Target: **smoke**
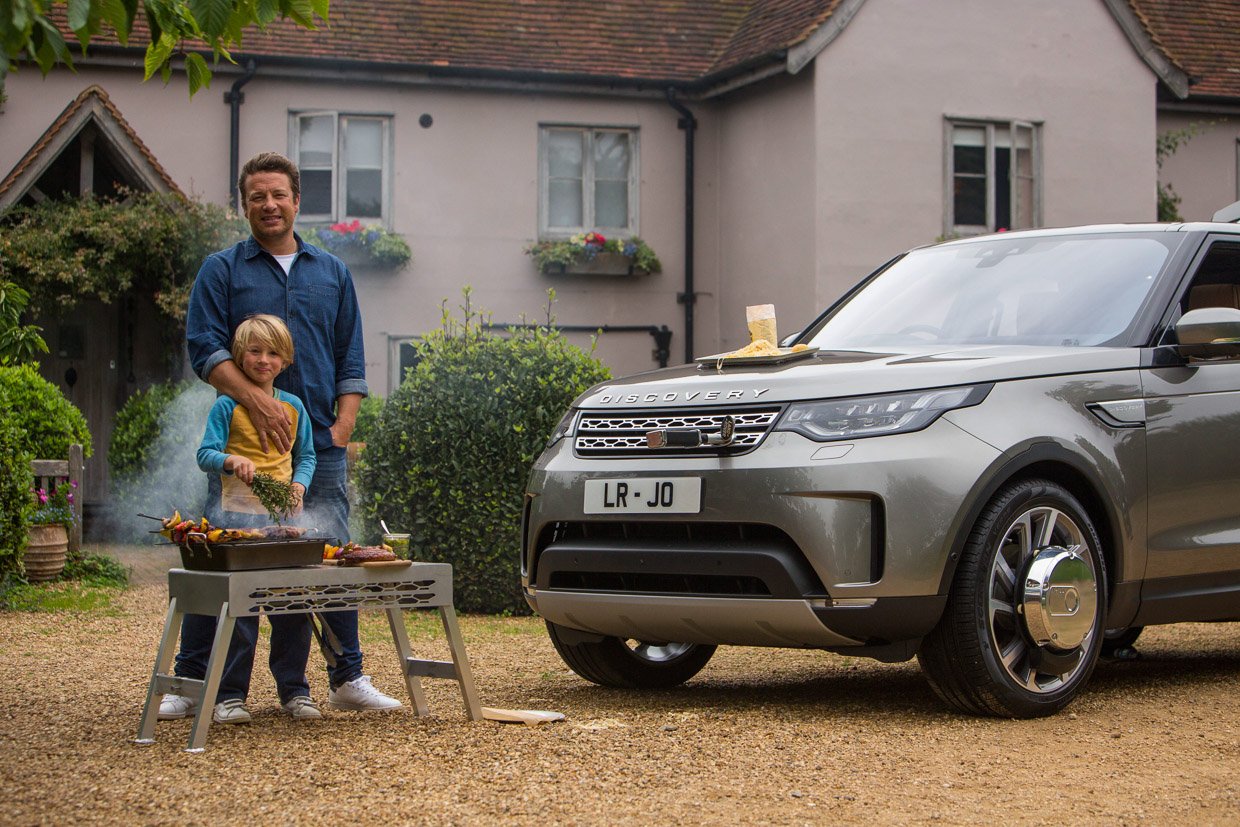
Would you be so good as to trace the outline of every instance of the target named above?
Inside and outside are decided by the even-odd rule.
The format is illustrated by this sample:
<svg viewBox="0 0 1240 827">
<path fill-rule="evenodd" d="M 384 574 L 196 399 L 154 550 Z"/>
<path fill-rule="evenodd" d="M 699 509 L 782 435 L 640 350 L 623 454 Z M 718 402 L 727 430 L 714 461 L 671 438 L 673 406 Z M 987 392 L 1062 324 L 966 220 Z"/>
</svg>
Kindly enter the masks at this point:
<svg viewBox="0 0 1240 827">
<path fill-rule="evenodd" d="M 216 396 L 216 390 L 203 382 L 194 382 L 171 401 L 159 418 L 160 435 L 148 453 L 145 467 L 130 480 L 119 484 L 105 515 L 109 535 L 117 541 L 143 542 L 158 538 L 148 532 L 158 528 L 157 524 L 136 515 L 143 514 L 166 518 L 178 509 L 183 517 L 198 517 L 203 514 L 207 493 L 207 475 L 198 468 L 196 454 L 205 429 L 208 412 Z"/>
</svg>

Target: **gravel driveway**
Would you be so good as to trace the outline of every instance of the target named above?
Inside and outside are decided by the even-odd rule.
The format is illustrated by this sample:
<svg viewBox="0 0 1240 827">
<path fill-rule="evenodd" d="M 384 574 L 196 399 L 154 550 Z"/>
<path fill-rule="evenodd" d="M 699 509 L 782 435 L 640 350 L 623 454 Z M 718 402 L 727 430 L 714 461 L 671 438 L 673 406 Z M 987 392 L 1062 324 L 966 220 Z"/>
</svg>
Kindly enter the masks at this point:
<svg viewBox="0 0 1240 827">
<path fill-rule="evenodd" d="M 327 713 L 322 721 L 296 724 L 279 714 L 262 640 L 250 702 L 255 721 L 246 727 L 213 726 L 204 755 L 185 754 L 189 721 L 161 722 L 153 747 L 132 745 L 166 607 L 165 587 L 147 583 L 125 593 L 108 615 L 3 614 L 0 647 L 0 769 L 9 824 L 392 824 L 947 823 L 1236 824 L 1240 817 L 1240 624 L 1186 625 L 1147 631 L 1139 661 L 1101 664 L 1084 696 L 1057 718 L 1029 721 L 977 719 L 950 713 L 935 699 L 914 663 L 893 666 L 817 652 L 737 648 L 721 650 L 702 674 L 679 690 L 640 695 L 596 688 L 563 667 L 535 618 L 462 618 L 463 631 L 484 705 L 562 711 L 568 721 L 537 727 L 466 721 L 454 682 L 426 681 L 433 717 L 419 719 L 408 713 Z M 382 615 L 362 615 L 367 665 L 379 686 L 393 692 L 403 685 Z M 408 622 L 417 656 L 448 659 L 434 616 L 419 613 Z M 318 670 L 310 678 L 316 699 L 326 699 L 325 676 Z"/>
</svg>

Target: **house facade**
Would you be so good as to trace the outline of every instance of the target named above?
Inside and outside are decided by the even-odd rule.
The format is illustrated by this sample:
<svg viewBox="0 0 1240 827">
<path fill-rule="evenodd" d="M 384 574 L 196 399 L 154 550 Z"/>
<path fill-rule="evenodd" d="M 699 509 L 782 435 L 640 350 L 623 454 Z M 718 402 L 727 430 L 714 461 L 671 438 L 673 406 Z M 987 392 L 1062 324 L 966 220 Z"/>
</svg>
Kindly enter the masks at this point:
<svg viewBox="0 0 1240 827">
<path fill-rule="evenodd" d="M 410 343 L 439 325 L 442 308 L 460 305 L 463 285 L 495 324 L 546 321 L 547 290 L 555 290 L 553 316 L 583 346 L 600 327 L 597 354 L 619 375 L 743 345 L 745 305 L 774 303 L 782 334 L 796 331 L 864 275 L 900 250 L 950 236 L 1024 227 L 1154 220 L 1158 133 L 1192 118 L 1191 65 L 1171 51 L 1172 3 L 1152 0 L 939 0 L 782 0 L 612 3 L 353 0 L 333 5 L 330 27 L 310 33 L 282 23 L 251 37 L 193 100 L 178 74 L 167 87 L 141 81 L 141 49 L 99 44 L 76 67 L 42 78 L 32 66 L 10 75 L 0 125 L 0 208 L 28 199 L 59 161 L 85 158 L 84 139 L 49 148 L 48 131 L 83 94 L 105 100 L 129 128 L 89 138 L 118 170 L 153 162 L 157 180 L 208 201 L 230 204 L 236 163 L 266 149 L 287 153 L 303 167 L 302 228 L 355 220 L 399 232 L 412 247 L 414 261 L 401 271 L 354 268 L 366 329 L 368 379 L 374 393 L 389 394 L 409 362 Z M 588 230 L 645 240 L 661 258 L 661 271 L 645 274 L 541 273 L 523 249 L 538 239 L 563 239 Z M 1235 183 L 1236 145 L 1226 175 L 1202 173 L 1195 153 L 1221 155 L 1227 136 L 1196 137 L 1162 165 L 1190 214 Z M 124 376 L 118 398 L 159 377 L 154 366 Z M 90 422 L 101 446 L 111 422 L 103 411 Z M 65 388 L 63 361 L 45 370 Z"/>
</svg>

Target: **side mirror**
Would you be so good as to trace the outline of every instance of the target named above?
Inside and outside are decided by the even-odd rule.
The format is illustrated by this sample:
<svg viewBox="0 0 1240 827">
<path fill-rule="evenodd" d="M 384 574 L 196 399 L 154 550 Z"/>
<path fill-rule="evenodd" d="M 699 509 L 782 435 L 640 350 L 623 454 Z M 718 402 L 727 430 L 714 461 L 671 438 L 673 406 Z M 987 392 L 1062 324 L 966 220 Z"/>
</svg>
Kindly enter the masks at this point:
<svg viewBox="0 0 1240 827">
<path fill-rule="evenodd" d="M 1211 307 L 1192 310 L 1184 314 L 1174 326 L 1178 343 L 1177 350 L 1182 356 L 1203 358 L 1240 356 L 1240 310 L 1221 307 Z"/>
</svg>

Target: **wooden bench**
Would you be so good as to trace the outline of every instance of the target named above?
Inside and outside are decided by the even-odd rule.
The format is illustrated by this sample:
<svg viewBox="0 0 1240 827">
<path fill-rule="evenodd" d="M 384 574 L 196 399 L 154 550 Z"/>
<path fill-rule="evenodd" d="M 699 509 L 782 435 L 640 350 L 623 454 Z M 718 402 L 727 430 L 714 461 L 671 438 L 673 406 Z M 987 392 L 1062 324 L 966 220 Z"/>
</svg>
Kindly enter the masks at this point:
<svg viewBox="0 0 1240 827">
<path fill-rule="evenodd" d="M 47 490 L 57 487 L 63 480 L 67 480 L 75 492 L 71 506 L 74 517 L 73 524 L 68 531 L 70 552 L 75 553 L 79 552 L 82 544 L 83 506 L 84 493 L 81 486 L 83 477 L 84 462 L 83 447 L 79 444 L 71 444 L 69 450 L 68 460 L 56 460 L 36 459 L 31 462 L 31 469 L 35 479 L 35 487 Z"/>
</svg>

